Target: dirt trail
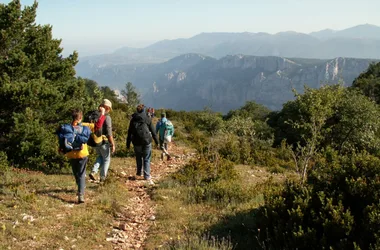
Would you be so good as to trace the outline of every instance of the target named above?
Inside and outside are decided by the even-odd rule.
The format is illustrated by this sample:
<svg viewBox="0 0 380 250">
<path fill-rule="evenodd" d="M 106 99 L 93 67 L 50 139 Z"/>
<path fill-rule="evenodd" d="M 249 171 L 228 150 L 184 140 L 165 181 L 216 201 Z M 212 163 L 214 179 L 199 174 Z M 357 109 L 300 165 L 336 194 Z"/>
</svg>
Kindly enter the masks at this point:
<svg viewBox="0 0 380 250">
<path fill-rule="evenodd" d="M 113 229 L 106 238 L 106 240 L 112 242 L 114 249 L 143 249 L 147 234 L 151 226 L 155 226 L 156 206 L 149 195 L 149 189 L 155 186 L 149 186 L 147 182 L 141 177 L 134 180 L 135 165 L 130 162 L 128 169 L 130 171 L 123 171 L 115 173 L 124 179 L 127 191 L 128 189 L 128 205 L 122 207 L 121 211 L 116 217 L 113 225 Z M 169 174 L 176 171 L 191 158 L 196 154 L 190 153 L 184 154 L 184 148 L 179 147 L 172 143 L 170 152 L 172 156 L 172 160 L 170 161 L 152 160 L 151 165 L 152 177 L 157 186 L 160 180 Z M 132 163 L 131 159 L 127 159 Z"/>
</svg>

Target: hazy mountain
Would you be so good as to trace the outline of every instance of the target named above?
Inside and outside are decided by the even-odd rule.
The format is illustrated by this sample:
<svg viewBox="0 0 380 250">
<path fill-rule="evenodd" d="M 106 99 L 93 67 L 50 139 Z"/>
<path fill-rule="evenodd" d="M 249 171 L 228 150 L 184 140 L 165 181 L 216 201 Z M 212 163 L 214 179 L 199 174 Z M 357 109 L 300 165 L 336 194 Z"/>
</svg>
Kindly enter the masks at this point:
<svg viewBox="0 0 380 250">
<path fill-rule="evenodd" d="M 332 38 L 322 42 L 317 45 L 310 50 L 304 52 L 302 57 L 311 58 L 333 58 L 342 56 L 356 58 L 380 58 L 380 40 L 369 39 L 351 38 Z"/>
<path fill-rule="evenodd" d="M 239 107 L 249 100 L 254 100 L 272 109 L 280 109 L 283 103 L 294 98 L 292 87 L 301 93 L 305 84 L 311 87 L 317 88 L 324 84 L 336 83 L 341 80 L 347 85 L 351 85 L 352 81 L 362 72 L 366 70 L 371 60 L 362 59 L 338 58 L 331 60 L 305 59 L 289 59 L 281 57 L 263 57 L 238 55 L 234 56 L 227 56 L 220 59 L 216 59 L 198 54 L 187 54 L 172 59 L 164 63 L 138 66 L 125 65 L 109 66 L 101 68 L 93 79 L 102 84 L 107 84 L 122 89 L 127 81 L 131 81 L 141 91 L 145 105 L 157 107 L 168 107 L 187 110 L 201 109 L 205 106 L 210 106 L 215 110 L 224 112 Z"/>
<path fill-rule="evenodd" d="M 337 31 L 330 29 L 326 29 L 319 31 L 310 33 L 309 35 L 310 35 L 321 40 L 326 40 L 331 38 L 335 36 L 334 35 Z"/>
<path fill-rule="evenodd" d="M 372 25 L 361 25 L 340 31 L 324 30 L 307 34 L 292 32 L 281 32 L 276 34 L 260 33 L 203 33 L 187 39 L 164 40 L 140 49 L 126 47 L 109 54 L 81 58 L 77 68 L 77 75 L 95 80 L 100 84 L 118 88 L 123 88 L 126 82 L 130 81 L 140 89 L 144 96 L 144 102 L 157 106 L 169 106 L 174 108 L 193 109 L 198 109 L 206 105 L 215 105 L 216 110 L 225 111 L 243 104 L 247 100 L 253 99 L 273 109 L 279 109 L 283 103 L 293 97 L 290 86 L 294 86 L 301 91 L 304 83 L 317 88 L 321 82 L 336 83 L 340 77 L 348 84 L 359 74 L 366 69 L 371 61 L 364 58 L 380 59 L 380 27 Z M 342 59 L 348 57 L 365 59 Z M 248 56 L 227 56 L 241 54 Z M 225 68 L 221 65 L 231 65 Z M 300 58 L 295 60 L 286 58 Z M 286 65 L 285 69 L 280 65 Z"/>
<path fill-rule="evenodd" d="M 163 40 L 144 48 L 133 48 L 127 47 L 121 48 L 110 54 L 106 54 L 81 58 L 77 68 L 78 75 L 88 77 L 95 73 L 98 69 L 105 66 L 112 65 L 158 63 L 163 62 L 180 55 L 190 53 L 196 53 L 217 58 L 223 57 L 227 55 L 232 55 L 239 54 L 261 56 L 276 56 L 287 57 L 329 59 L 337 57 L 345 57 L 368 58 L 380 59 L 380 27 L 366 24 L 339 31 L 328 30 L 324 30 L 307 34 L 292 32 L 281 32 L 276 34 L 260 33 L 202 33 L 193 37 L 186 39 Z"/>
<path fill-rule="evenodd" d="M 361 39 L 365 39 L 367 40 L 369 39 L 380 40 L 380 27 L 374 25 L 366 24 L 362 24 L 364 25 L 360 25 L 339 31 L 336 31 L 329 29 L 324 30 L 310 33 L 310 35 L 322 40 L 325 40 L 337 38 Z"/>
</svg>

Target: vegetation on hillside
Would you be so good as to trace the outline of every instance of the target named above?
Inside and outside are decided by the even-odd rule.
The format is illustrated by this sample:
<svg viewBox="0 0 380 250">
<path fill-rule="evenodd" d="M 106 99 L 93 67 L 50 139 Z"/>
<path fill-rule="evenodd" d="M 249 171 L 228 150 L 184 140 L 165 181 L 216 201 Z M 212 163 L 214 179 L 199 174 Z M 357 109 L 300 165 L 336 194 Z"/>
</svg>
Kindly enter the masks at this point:
<svg viewBox="0 0 380 250">
<path fill-rule="evenodd" d="M 249 102 L 238 110 L 229 112 L 226 116 L 206 110 L 199 112 L 179 112 L 171 110 L 166 111 L 169 117 L 183 126 L 177 133 L 177 138 L 186 141 L 198 150 L 200 158 L 190 163 L 181 171 L 172 176 L 156 194 L 159 203 L 162 196 L 172 195 L 170 199 L 179 199 L 185 201 L 178 206 L 198 209 L 206 216 L 198 219 L 188 218 L 194 222 L 181 221 L 177 228 L 187 239 L 171 241 L 170 246 L 184 248 L 198 245 L 199 234 L 213 243 L 218 237 L 220 245 L 210 244 L 217 248 L 300 249 L 308 247 L 319 249 L 323 248 L 342 249 L 378 249 L 379 233 L 376 218 L 379 207 L 376 188 L 379 184 L 377 169 L 379 165 L 379 105 L 359 86 L 345 88 L 340 85 L 332 85 L 315 89 L 305 88 L 304 94 L 296 94 L 295 100 L 286 103 L 280 112 L 270 112 L 259 105 Z M 249 168 L 257 172 L 257 166 L 261 166 L 273 173 L 284 173 L 287 180 L 266 181 L 259 184 L 247 185 L 250 181 Z M 380 64 L 370 66 L 369 72 L 380 69 Z M 173 189 L 181 190 L 181 194 L 169 192 Z M 233 244 L 226 247 L 224 239 Z M 170 210 L 163 203 L 163 211 Z M 237 169 L 245 174 L 239 177 Z M 184 231 L 180 230 L 181 225 L 188 228 Z M 258 199 L 264 193 L 264 199 Z"/>
</svg>

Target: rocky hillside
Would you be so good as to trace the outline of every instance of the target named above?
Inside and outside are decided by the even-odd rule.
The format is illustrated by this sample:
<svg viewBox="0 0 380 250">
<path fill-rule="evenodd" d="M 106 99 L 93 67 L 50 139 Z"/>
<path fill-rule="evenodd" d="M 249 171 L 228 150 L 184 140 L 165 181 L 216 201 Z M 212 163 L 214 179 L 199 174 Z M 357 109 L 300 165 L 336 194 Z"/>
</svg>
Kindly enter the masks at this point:
<svg viewBox="0 0 380 250">
<path fill-rule="evenodd" d="M 290 59 L 279 57 L 263 57 L 236 55 L 223 57 L 219 60 L 197 54 L 186 54 L 160 64 L 134 66 L 128 65 L 111 66 L 100 68 L 92 78 L 102 84 L 111 85 L 120 89 L 127 81 L 131 81 L 141 92 L 146 105 L 158 107 L 169 107 L 187 110 L 201 109 L 208 106 L 215 110 L 224 112 L 239 107 L 249 100 L 253 100 L 274 110 L 280 109 L 283 103 L 294 98 L 292 87 L 301 93 L 305 84 L 316 89 L 323 84 L 339 83 L 339 81 L 350 86 L 355 77 L 365 70 L 372 61 L 364 59 L 338 58 L 332 60 Z"/>
</svg>

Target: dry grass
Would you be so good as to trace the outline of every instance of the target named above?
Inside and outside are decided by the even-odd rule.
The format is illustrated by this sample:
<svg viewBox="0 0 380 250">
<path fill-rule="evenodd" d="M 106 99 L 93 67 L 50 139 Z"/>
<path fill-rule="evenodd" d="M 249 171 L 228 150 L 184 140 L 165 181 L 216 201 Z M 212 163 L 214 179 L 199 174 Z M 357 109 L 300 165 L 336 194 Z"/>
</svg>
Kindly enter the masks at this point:
<svg viewBox="0 0 380 250">
<path fill-rule="evenodd" d="M 0 177 L 0 249 L 112 249 L 116 246 L 106 240 L 114 231 L 115 221 L 126 208 L 131 206 L 130 201 L 137 194 L 131 191 L 131 185 L 142 185 L 141 190 L 145 189 L 145 182 L 130 182 L 127 177 L 135 175 L 135 158 L 112 158 L 108 177 L 104 186 L 86 180 L 86 203 L 77 205 L 76 186 L 74 178 L 70 170 L 65 170 L 63 174 L 47 175 L 41 172 L 13 169 L 6 172 L 4 176 Z M 154 149 L 152 160 L 152 178 L 160 177 L 166 166 L 159 162 L 160 155 L 158 150 Z M 178 154 L 182 154 L 187 150 L 180 148 Z M 92 165 L 87 166 L 89 172 Z"/>
<path fill-rule="evenodd" d="M 136 194 L 131 188 L 131 184 L 127 178 L 135 174 L 135 158 L 128 158 L 112 158 L 109 177 L 105 185 L 101 185 L 87 181 L 85 204 L 77 204 L 76 189 L 74 178 L 70 171 L 57 175 L 49 175 L 39 172 L 12 169 L 0 178 L 0 249 L 112 249 L 116 246 L 106 240 L 114 229 L 114 221 L 126 207 L 131 206 L 130 201 Z M 241 227 L 241 220 L 246 220 L 250 212 L 262 204 L 263 200 L 262 190 L 268 182 L 281 182 L 290 174 L 273 174 L 263 168 L 239 165 L 234 168 L 239 174 L 239 182 L 247 192 L 257 189 L 252 198 L 245 202 L 219 203 L 207 202 L 195 203 L 189 202 L 189 188 L 179 184 L 170 177 L 162 179 L 156 188 L 152 189 L 150 194 L 156 207 L 156 220 L 147 222 L 151 226 L 144 248 L 149 249 L 231 249 L 236 247 L 236 241 L 227 232 L 230 228 Z M 162 176 L 178 168 L 183 162 L 172 162 L 172 169 L 167 169 L 170 165 L 160 163 L 159 151 L 155 149 L 153 153 L 152 174 L 153 178 Z M 194 151 L 187 148 L 183 148 L 173 145 L 173 154 L 184 155 Z M 229 185 L 227 179 L 224 184 Z"/>
<path fill-rule="evenodd" d="M 173 179 L 168 178 L 162 182 L 158 189 L 154 190 L 152 194 L 152 198 L 157 204 L 157 217 L 156 226 L 152 228 L 146 244 L 148 249 L 154 249 L 158 246 L 165 249 L 230 249 L 235 248 L 237 243 L 229 239 L 228 229 L 236 226 L 241 227 L 241 220 L 245 220 L 244 216 L 250 216 L 250 212 L 259 206 L 263 203 L 263 197 L 262 193 L 265 187 L 270 183 L 274 182 L 278 183 L 284 181 L 291 173 L 277 174 L 273 174 L 267 171 L 265 168 L 253 167 L 245 165 L 238 165 L 234 168 L 239 174 L 239 182 L 248 193 L 254 189 L 258 190 L 249 201 L 240 203 L 232 203 L 216 204 L 211 202 L 195 203 L 189 203 L 188 194 L 189 188 L 176 183 Z M 225 220 L 226 225 L 223 225 Z"/>
<path fill-rule="evenodd" d="M 1 229 L 0 240 L 0 249 L 69 249 L 73 248 L 80 249 L 112 249 L 112 244 L 106 241 L 107 234 L 113 230 L 112 222 L 119 209 L 127 203 L 128 193 L 124 178 L 120 178 L 119 172 L 134 173 L 134 168 L 133 160 L 113 158 L 109 176 L 105 184 L 101 185 L 86 181 L 86 203 L 77 205 L 76 187 L 74 178 L 70 172 L 58 175 L 49 175 L 39 172 L 11 169 L 0 178 L 0 225 Z"/>
</svg>

